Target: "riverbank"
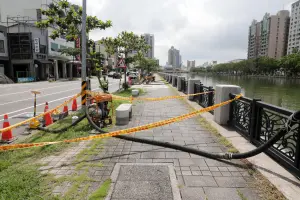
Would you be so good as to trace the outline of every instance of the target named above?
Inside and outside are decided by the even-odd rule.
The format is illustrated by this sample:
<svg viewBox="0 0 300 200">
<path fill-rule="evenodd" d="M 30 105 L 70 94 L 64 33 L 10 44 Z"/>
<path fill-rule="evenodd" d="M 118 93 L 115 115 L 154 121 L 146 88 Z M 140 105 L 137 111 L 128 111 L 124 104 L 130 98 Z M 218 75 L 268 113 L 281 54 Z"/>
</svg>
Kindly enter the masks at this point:
<svg viewBox="0 0 300 200">
<path fill-rule="evenodd" d="M 300 75 L 299 77 L 280 76 L 281 75 L 247 75 L 231 74 L 214 73 L 204 72 L 189 72 L 189 74 L 193 74 L 196 75 L 198 74 L 214 76 L 226 76 L 243 77 L 260 78 L 274 78 L 291 79 L 300 79 Z"/>
</svg>

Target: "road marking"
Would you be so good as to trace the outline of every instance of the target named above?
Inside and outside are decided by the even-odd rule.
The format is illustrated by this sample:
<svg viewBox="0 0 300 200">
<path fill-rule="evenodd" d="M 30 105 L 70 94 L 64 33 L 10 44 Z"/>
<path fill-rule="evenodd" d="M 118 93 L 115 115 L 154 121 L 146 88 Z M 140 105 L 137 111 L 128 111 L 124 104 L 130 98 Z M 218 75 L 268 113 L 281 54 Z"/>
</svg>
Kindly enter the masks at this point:
<svg viewBox="0 0 300 200">
<path fill-rule="evenodd" d="M 13 119 L 18 116 L 24 115 L 28 113 L 31 113 L 33 118 L 33 112 L 25 112 L 18 114 L 7 118 L 9 119 Z M 37 115 L 42 113 L 43 112 L 38 112 L 36 113 Z M 0 122 L 5 120 L 3 119 L 1 120 L 0 121 Z"/>
<path fill-rule="evenodd" d="M 37 98 L 39 99 L 43 97 L 50 96 L 52 95 L 61 93 L 75 90 L 78 90 L 78 88 L 74 89 L 68 90 L 58 92 L 45 95 L 39 96 L 38 94 Z M 1 104 L 0 105 L 1 106 L 13 103 L 15 103 L 28 100 L 34 100 L 33 96 L 32 98 L 23 99 L 21 100 L 13 101 Z"/>
<path fill-rule="evenodd" d="M 26 110 L 27 110 L 34 107 L 34 106 L 30 106 L 30 107 L 25 108 L 14 111 L 0 115 L 0 117 L 2 117 L 6 114 L 10 115 L 11 114 Z M 72 97 L 75 95 L 70 95 L 72 96 L 69 96 L 58 99 L 52 101 L 48 101 L 48 103 L 50 103 L 62 100 L 68 98 Z M 37 105 L 36 106 L 37 107 L 38 107 L 42 105 L 44 105 L 44 103 L 42 103 Z M 95 88 L 97 89 L 93 89 L 92 91 L 98 90 L 101 88 Z"/>
<path fill-rule="evenodd" d="M 63 84 L 61 85 L 52 87 L 42 88 L 38 89 L 40 88 L 34 88 L 39 91 L 48 89 L 53 88 L 57 88 L 58 87 L 71 85 L 73 84 Z M 0 97 L 5 96 L 11 95 L 25 93 L 30 92 L 33 90 L 31 89 L 32 90 L 27 90 L 22 92 L 10 93 L 0 95 Z"/>
</svg>

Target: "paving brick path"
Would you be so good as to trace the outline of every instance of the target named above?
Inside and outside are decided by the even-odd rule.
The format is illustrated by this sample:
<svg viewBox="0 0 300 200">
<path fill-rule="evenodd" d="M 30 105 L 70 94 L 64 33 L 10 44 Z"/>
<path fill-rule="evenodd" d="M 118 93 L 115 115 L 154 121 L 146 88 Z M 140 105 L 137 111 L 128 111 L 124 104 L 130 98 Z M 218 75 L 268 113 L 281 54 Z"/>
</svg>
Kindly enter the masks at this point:
<svg viewBox="0 0 300 200">
<path fill-rule="evenodd" d="M 259 199 L 259 197 L 251 185 L 252 179 L 247 170 L 239 166 L 244 164 L 240 161 L 222 162 L 170 149 L 111 138 L 104 141 L 104 148 L 99 150 L 99 154 L 92 157 L 93 162 L 103 162 L 103 167 L 89 169 L 89 176 L 99 182 L 93 183 L 91 191 L 98 187 L 102 182 L 111 177 L 116 163 L 168 163 L 173 166 L 176 174 L 177 187 L 180 191 L 180 195 L 183 200 L 194 200 L 205 199 L 212 200 Z M 133 134 L 136 137 L 144 138 L 168 142 L 187 146 L 215 153 L 227 150 L 222 144 L 218 143 L 218 138 L 200 126 L 199 119 L 193 118 L 180 122 Z M 133 106 L 133 118 L 129 125 L 116 127 L 113 129 L 121 129 L 154 122 L 187 113 L 189 112 L 189 107 L 181 100 L 166 100 L 168 101 L 137 103 Z M 158 188 L 151 185 L 151 181 L 148 175 L 148 180 L 131 180 L 124 185 L 121 180 L 114 185 L 111 191 L 111 199 L 115 200 L 124 199 L 154 199 L 160 196 L 156 193 L 167 193 L 171 186 Z M 174 95 L 174 91 L 159 81 L 154 85 L 146 85 L 147 97 L 157 97 Z M 65 155 L 72 155 L 72 152 L 76 152 L 76 146 L 75 148 Z M 121 168 L 119 177 L 125 173 Z M 78 147 L 80 150 L 85 146 L 83 142 L 82 146 Z M 55 174 L 61 172 L 59 171 L 51 171 Z M 151 170 L 146 170 L 145 173 L 151 172 Z M 138 195 L 132 195 L 135 191 Z M 170 199 L 170 195 L 166 198 Z M 124 191 L 123 196 L 121 192 Z"/>
</svg>

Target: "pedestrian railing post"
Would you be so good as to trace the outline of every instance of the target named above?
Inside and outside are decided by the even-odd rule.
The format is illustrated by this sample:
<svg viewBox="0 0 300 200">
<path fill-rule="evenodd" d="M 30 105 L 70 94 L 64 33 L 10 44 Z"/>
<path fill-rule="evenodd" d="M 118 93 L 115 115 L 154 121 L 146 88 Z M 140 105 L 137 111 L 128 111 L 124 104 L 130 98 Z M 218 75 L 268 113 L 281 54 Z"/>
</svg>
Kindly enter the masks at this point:
<svg viewBox="0 0 300 200">
<path fill-rule="evenodd" d="M 256 137 L 257 121 L 257 117 L 258 111 L 257 102 L 262 100 L 260 99 L 253 99 L 252 103 L 251 104 L 251 110 L 250 127 L 250 131 L 249 129 L 250 137 L 250 142 L 253 143 L 253 141 Z"/>
<path fill-rule="evenodd" d="M 212 106 L 214 104 L 213 100 L 214 90 L 212 86 L 209 86 L 208 92 L 209 90 L 208 97 L 208 106 Z"/>
</svg>

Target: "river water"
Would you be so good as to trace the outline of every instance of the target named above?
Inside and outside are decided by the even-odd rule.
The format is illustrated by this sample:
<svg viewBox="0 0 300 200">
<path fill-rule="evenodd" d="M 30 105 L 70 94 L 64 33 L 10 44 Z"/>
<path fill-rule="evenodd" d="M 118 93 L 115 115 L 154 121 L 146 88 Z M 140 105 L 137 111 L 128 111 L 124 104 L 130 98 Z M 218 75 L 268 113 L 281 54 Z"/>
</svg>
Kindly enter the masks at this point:
<svg viewBox="0 0 300 200">
<path fill-rule="evenodd" d="M 199 79 L 204 86 L 212 86 L 214 87 L 218 84 L 228 84 L 237 85 L 242 88 L 242 94 L 247 97 L 252 98 L 259 98 L 263 101 L 271 104 L 286 108 L 292 110 L 300 110 L 300 79 L 271 78 L 265 77 L 249 77 L 227 76 L 216 76 L 201 74 L 185 74 L 188 78 Z"/>
</svg>

